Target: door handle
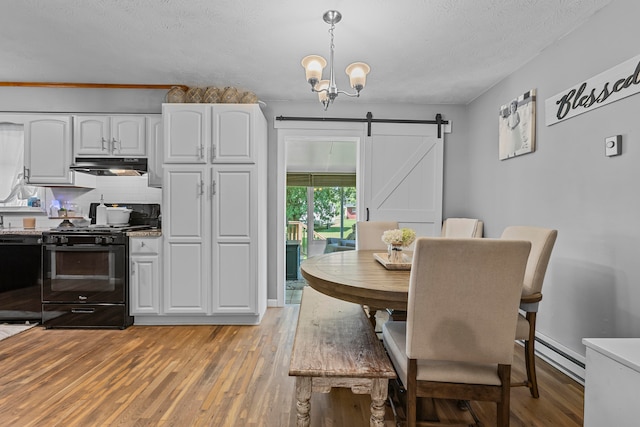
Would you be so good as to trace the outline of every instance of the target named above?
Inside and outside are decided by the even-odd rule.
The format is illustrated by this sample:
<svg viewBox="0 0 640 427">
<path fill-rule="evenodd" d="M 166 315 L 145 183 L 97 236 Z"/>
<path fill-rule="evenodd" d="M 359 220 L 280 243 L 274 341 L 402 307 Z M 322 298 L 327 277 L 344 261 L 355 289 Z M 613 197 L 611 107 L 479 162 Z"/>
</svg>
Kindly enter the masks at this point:
<svg viewBox="0 0 640 427">
<path fill-rule="evenodd" d="M 105 140 L 104 136 L 102 139 L 101 137 L 101 150 L 104 151 L 108 149 L 105 147 L 105 143 L 107 143 L 107 144 L 109 143 Z"/>
<path fill-rule="evenodd" d="M 216 181 L 214 180 L 212 180 L 211 189 L 211 195 L 212 197 L 216 195 Z"/>
<path fill-rule="evenodd" d="M 369 221 L 369 209 L 367 206 L 366 211 L 366 221 Z"/>
<path fill-rule="evenodd" d="M 204 193 L 204 181 L 201 180 L 199 186 L 199 195 L 203 195 Z"/>
</svg>

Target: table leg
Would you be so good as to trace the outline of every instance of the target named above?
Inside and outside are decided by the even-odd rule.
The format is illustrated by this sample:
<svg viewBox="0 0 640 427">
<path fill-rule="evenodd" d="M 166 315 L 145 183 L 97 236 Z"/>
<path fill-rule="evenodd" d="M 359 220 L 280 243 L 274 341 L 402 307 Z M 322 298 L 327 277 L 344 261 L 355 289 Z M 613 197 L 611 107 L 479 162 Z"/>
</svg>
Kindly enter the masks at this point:
<svg viewBox="0 0 640 427">
<path fill-rule="evenodd" d="M 385 415 L 385 403 L 388 393 L 388 379 L 384 378 L 372 379 L 371 392 L 371 403 L 370 408 L 371 412 L 370 423 L 370 427 L 384 427 L 385 423 L 384 419 Z"/>
<path fill-rule="evenodd" d="M 371 323 L 374 330 L 375 332 L 377 324 L 376 315 L 378 309 L 370 307 L 369 308 L 369 319 Z"/>
<path fill-rule="evenodd" d="M 310 427 L 310 401 L 312 389 L 312 377 L 302 377 L 298 376 L 296 379 L 296 397 L 297 427 Z"/>
</svg>

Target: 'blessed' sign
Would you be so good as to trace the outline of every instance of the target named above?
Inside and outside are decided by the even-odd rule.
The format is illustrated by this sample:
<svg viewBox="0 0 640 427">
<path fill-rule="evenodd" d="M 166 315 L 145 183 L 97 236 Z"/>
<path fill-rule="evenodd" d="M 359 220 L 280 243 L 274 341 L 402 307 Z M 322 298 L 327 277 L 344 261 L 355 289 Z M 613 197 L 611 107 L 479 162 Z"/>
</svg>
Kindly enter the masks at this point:
<svg viewBox="0 0 640 427">
<path fill-rule="evenodd" d="M 545 103 L 545 121 L 547 126 L 551 125 L 640 92 L 640 54 L 586 81 L 547 99 Z"/>
</svg>

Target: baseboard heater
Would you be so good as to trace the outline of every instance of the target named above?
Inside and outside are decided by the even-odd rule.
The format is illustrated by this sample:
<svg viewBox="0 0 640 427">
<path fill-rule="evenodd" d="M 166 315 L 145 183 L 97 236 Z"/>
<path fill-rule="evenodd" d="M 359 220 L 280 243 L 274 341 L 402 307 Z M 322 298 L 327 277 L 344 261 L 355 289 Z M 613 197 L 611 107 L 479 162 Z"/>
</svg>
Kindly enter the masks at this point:
<svg viewBox="0 0 640 427">
<path fill-rule="evenodd" d="M 536 355 L 545 361 L 581 384 L 584 385 L 585 372 L 586 364 L 582 361 L 553 344 L 547 340 L 536 336 L 535 341 L 537 342 L 535 349 Z"/>
</svg>

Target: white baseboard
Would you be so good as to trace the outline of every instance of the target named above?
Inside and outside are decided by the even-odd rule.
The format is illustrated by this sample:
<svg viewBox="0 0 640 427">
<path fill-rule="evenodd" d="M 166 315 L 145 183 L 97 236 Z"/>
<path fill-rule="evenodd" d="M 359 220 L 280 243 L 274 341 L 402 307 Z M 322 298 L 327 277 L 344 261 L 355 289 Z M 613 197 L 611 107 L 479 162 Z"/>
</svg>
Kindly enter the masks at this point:
<svg viewBox="0 0 640 427">
<path fill-rule="evenodd" d="M 278 303 L 277 299 L 268 299 L 267 302 L 267 307 L 281 307 Z"/>
</svg>

